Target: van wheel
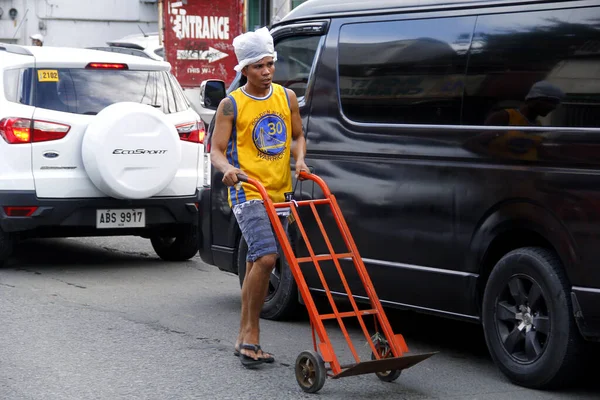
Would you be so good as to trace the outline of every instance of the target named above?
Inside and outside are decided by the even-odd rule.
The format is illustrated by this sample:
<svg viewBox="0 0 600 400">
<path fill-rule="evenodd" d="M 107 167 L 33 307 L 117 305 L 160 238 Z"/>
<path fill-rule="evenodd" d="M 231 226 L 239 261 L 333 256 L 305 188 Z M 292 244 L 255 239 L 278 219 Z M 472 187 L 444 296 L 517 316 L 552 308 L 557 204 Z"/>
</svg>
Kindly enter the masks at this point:
<svg viewBox="0 0 600 400">
<path fill-rule="evenodd" d="M 160 258 L 166 261 L 185 261 L 194 257 L 199 250 L 198 235 L 198 227 L 194 225 L 191 225 L 183 229 L 175 236 L 170 236 L 154 235 L 151 239 L 151 243 L 155 251 Z"/>
<path fill-rule="evenodd" d="M 4 266 L 5 263 L 13 252 L 15 243 L 11 236 L 7 234 L 0 230 L 0 268 Z"/>
<path fill-rule="evenodd" d="M 285 257 L 281 250 L 271 275 L 268 290 L 261 313 L 261 318 L 272 320 L 281 320 L 294 317 L 299 307 L 297 286 Z M 239 243 L 237 255 L 238 276 L 241 288 L 244 282 L 246 271 L 246 257 L 248 249 L 247 243 L 242 236 Z"/>
<path fill-rule="evenodd" d="M 529 388 L 546 389 L 561 386 L 570 383 L 576 376 L 577 357 L 580 351 L 582 344 L 573 315 L 569 286 L 560 261 L 554 252 L 543 248 L 528 247 L 515 250 L 505 255 L 495 266 L 490 276 L 485 289 L 482 315 L 484 332 L 487 345 L 493 359 L 500 369 L 513 383 Z"/>
</svg>

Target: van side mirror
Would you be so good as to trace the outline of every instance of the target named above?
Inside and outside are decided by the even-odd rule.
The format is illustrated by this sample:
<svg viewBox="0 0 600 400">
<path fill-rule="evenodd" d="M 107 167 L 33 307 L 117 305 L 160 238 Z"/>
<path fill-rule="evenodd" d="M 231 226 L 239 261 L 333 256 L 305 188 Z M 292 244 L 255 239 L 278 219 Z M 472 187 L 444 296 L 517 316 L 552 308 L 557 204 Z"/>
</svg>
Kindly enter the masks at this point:
<svg viewBox="0 0 600 400">
<path fill-rule="evenodd" d="M 209 109 L 213 110 L 217 110 L 220 103 L 226 96 L 226 89 L 224 81 L 220 80 L 208 80 L 202 82 L 201 87 L 201 92 L 200 94 L 203 107 Z"/>
</svg>

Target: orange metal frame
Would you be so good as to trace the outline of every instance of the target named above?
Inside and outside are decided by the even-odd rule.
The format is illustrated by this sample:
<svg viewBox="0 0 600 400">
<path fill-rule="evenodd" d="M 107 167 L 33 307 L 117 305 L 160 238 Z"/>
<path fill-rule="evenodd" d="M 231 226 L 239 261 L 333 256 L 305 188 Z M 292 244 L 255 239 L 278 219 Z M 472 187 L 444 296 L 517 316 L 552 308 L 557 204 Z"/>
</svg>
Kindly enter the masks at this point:
<svg viewBox="0 0 600 400">
<path fill-rule="evenodd" d="M 320 187 L 325 197 L 321 199 L 273 203 L 265 189 L 258 181 L 244 176 L 239 176 L 240 180 L 253 185 L 258 189 L 263 199 L 268 214 L 310 316 L 313 340 L 315 351 L 319 351 L 324 362 L 329 363 L 334 377 L 350 366 L 342 366 L 337 357 L 326 330 L 323 321 L 335 319 L 337 320 L 357 365 L 361 361 L 344 324 L 343 318 L 356 317 L 371 349 L 377 360 L 389 357 L 402 357 L 404 353 L 409 351 L 402 334 L 394 334 L 348 227 L 335 198 L 324 181 L 316 175 L 302 172 L 300 178 L 313 181 Z M 354 311 L 348 312 L 339 312 L 320 266 L 320 261 L 333 261 Z M 333 311 L 333 314 L 319 314 L 313 298 L 300 268 L 300 264 L 310 262 L 314 264 Z M 277 209 L 289 208 L 295 220 L 309 252 L 310 257 L 296 258 L 283 226 L 277 215 Z M 311 208 L 329 251 L 330 255 L 316 255 L 307 236 L 297 209 L 302 206 Z M 371 309 L 359 310 L 339 262 L 343 258 L 352 260 L 371 303 Z M 336 254 L 315 206 L 323 204 L 329 205 L 349 252 Z M 381 354 L 381 350 L 377 348 L 365 324 L 363 317 L 372 314 L 376 320 L 376 327 L 380 326 L 392 354 Z M 317 347 L 315 330 L 320 342 Z"/>
</svg>

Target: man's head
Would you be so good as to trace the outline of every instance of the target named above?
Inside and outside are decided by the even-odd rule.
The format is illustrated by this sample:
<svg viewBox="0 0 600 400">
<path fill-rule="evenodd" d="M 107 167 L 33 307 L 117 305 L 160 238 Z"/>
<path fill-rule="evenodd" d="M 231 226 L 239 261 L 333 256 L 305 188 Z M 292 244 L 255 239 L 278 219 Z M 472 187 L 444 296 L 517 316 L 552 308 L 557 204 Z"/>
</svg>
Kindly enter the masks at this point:
<svg viewBox="0 0 600 400">
<path fill-rule="evenodd" d="M 257 87 L 268 87 L 271 83 L 272 76 L 275 68 L 274 64 L 277 59 L 277 54 L 274 49 L 273 39 L 266 27 L 263 27 L 254 32 L 248 32 L 238 36 L 233 40 L 233 44 L 238 63 L 234 69 L 241 72 L 247 77 L 250 84 Z"/>
<path fill-rule="evenodd" d="M 32 45 L 35 46 L 43 46 L 43 43 L 44 39 L 42 35 L 38 33 L 38 34 L 31 35 L 30 37 L 32 41 Z"/>
<path fill-rule="evenodd" d="M 533 85 L 525 99 L 527 107 L 533 111 L 538 115 L 544 117 L 557 108 L 564 97 L 564 92 L 556 86 L 546 81 L 540 81 Z"/>
<path fill-rule="evenodd" d="M 273 75 L 275 69 L 273 57 L 267 56 L 257 62 L 246 66 L 241 71 L 243 75 L 247 77 L 247 81 L 253 86 L 265 89 L 270 87 L 272 81 Z"/>
</svg>

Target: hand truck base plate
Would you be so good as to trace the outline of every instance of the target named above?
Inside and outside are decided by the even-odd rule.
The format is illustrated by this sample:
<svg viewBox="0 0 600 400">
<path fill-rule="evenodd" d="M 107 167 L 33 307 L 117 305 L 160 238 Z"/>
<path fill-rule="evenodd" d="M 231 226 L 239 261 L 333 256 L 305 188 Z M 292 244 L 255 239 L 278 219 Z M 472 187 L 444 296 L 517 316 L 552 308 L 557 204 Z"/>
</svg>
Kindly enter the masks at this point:
<svg viewBox="0 0 600 400">
<path fill-rule="evenodd" d="M 338 374 L 331 377 L 331 379 L 336 379 L 344 377 L 394 370 L 402 370 L 407 369 L 425 360 L 438 353 L 439 352 L 433 352 L 429 353 L 424 353 L 420 354 L 374 360 L 365 361 L 355 364 L 344 366 L 342 366 L 343 370 Z"/>
</svg>

